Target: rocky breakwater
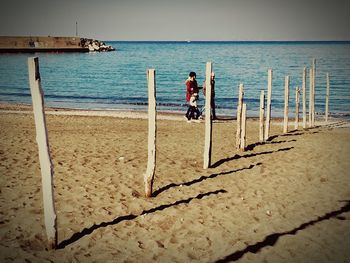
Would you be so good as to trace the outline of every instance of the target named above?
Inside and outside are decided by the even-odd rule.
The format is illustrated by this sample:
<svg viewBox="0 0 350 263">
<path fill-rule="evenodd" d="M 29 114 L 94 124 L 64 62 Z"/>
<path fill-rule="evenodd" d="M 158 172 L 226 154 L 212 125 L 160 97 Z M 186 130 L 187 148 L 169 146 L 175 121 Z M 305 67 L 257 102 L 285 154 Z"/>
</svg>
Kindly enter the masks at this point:
<svg viewBox="0 0 350 263">
<path fill-rule="evenodd" d="M 76 37 L 68 37 L 36 36 L 0 36 L 0 53 L 13 52 L 15 53 L 22 52 L 32 53 L 37 52 L 78 52 L 101 51 L 111 51 L 116 50 L 111 46 L 106 44 L 100 41 L 92 39 Z"/>
<path fill-rule="evenodd" d="M 115 47 L 114 49 L 111 45 L 107 45 L 103 42 L 97 40 L 84 38 L 81 38 L 81 46 L 85 48 L 88 48 L 90 52 L 100 52 L 111 51 L 115 51 Z"/>
</svg>

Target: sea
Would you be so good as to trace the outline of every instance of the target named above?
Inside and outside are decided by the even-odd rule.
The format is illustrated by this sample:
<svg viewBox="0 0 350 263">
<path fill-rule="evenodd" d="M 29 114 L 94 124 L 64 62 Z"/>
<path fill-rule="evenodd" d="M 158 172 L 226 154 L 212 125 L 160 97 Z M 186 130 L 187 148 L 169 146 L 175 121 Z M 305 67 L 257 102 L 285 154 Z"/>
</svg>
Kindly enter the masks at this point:
<svg viewBox="0 0 350 263">
<path fill-rule="evenodd" d="M 156 69 L 156 93 L 157 111 L 162 112 L 185 112 L 187 108 L 185 100 L 185 82 L 190 71 L 196 72 L 199 86 L 201 86 L 205 78 L 206 63 L 211 62 L 216 76 L 215 101 L 218 115 L 235 116 L 236 112 L 239 84 L 244 84 L 244 100 L 247 105 L 247 116 L 258 117 L 261 90 L 267 91 L 268 70 L 273 69 L 272 86 L 272 117 L 283 117 L 284 99 L 284 87 L 285 75 L 290 77 L 289 109 L 290 115 L 294 117 L 296 87 L 302 88 L 303 67 L 307 67 L 308 75 L 313 58 L 316 60 L 315 109 L 318 115 L 324 114 L 326 98 L 326 73 L 330 75 L 330 88 L 329 111 L 332 116 L 350 116 L 350 42 L 217 42 L 156 42 L 105 41 L 117 49 L 113 52 L 73 53 L 32 53 L 0 54 L 0 102 L 31 104 L 31 98 L 28 77 L 28 57 L 39 56 L 41 81 L 46 106 L 64 108 L 121 111 L 147 111 L 148 98 L 147 87 L 147 69 Z M 200 93 L 199 106 L 204 106 L 204 96 Z M 308 101 L 309 91 L 309 76 L 307 76 L 307 90 L 306 95 Z"/>
</svg>

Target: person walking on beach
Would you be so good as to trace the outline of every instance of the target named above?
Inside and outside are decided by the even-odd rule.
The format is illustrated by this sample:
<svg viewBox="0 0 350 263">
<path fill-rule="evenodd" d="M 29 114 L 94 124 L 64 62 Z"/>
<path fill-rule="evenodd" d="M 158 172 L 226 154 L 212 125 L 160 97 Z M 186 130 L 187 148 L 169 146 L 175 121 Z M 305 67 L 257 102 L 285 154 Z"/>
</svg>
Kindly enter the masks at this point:
<svg viewBox="0 0 350 263">
<path fill-rule="evenodd" d="M 188 104 L 188 109 L 185 115 L 185 118 L 189 121 L 192 119 L 198 120 L 199 116 L 200 116 L 200 112 L 198 108 L 199 91 L 200 87 L 199 88 L 196 79 L 196 73 L 194 72 L 190 72 L 189 75 L 188 79 L 186 81 L 186 101 Z"/>
<path fill-rule="evenodd" d="M 210 103 L 211 107 L 211 111 L 212 117 L 214 120 L 217 119 L 215 108 L 215 74 L 213 71 L 211 74 L 211 101 Z M 204 81 L 203 84 L 203 91 L 204 97 L 206 94 L 206 81 Z"/>
</svg>

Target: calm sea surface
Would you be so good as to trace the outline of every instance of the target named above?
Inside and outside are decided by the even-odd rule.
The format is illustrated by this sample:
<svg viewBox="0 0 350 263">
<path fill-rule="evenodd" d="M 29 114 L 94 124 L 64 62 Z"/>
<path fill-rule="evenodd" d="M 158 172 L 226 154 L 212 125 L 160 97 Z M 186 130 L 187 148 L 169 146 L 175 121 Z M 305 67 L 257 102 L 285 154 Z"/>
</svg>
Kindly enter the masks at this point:
<svg viewBox="0 0 350 263">
<path fill-rule="evenodd" d="M 294 111 L 295 91 L 296 86 L 301 87 L 303 66 L 310 68 L 312 58 L 316 59 L 317 76 L 316 81 L 316 112 L 324 113 L 326 86 L 326 73 L 329 72 L 331 85 L 330 110 L 333 114 L 350 114 L 350 42 L 337 43 L 327 42 L 310 43 L 282 42 L 123 42 L 107 42 L 116 48 L 117 52 L 95 53 L 48 53 L 26 54 L 0 54 L 0 101 L 19 103 L 31 103 L 28 79 L 27 58 L 31 56 L 39 56 L 42 84 L 45 96 L 45 104 L 49 106 L 86 109 L 124 109 L 147 110 L 147 81 L 146 72 L 148 68 L 156 68 L 157 101 L 158 111 L 185 111 L 185 81 L 190 71 L 197 72 L 197 81 L 201 86 L 205 76 L 205 66 L 207 61 L 212 61 L 216 77 L 216 106 L 219 114 L 231 115 L 235 114 L 239 84 L 243 82 L 245 89 L 245 98 L 249 116 L 258 116 L 260 90 L 267 90 L 267 72 L 270 67 L 273 71 L 272 96 L 272 116 L 279 116 L 283 115 L 284 91 L 284 77 L 290 75 L 290 112 Z M 200 96 L 200 105 L 204 104 L 203 96 Z M 307 77 L 307 96 L 309 87 L 309 77 Z"/>
</svg>

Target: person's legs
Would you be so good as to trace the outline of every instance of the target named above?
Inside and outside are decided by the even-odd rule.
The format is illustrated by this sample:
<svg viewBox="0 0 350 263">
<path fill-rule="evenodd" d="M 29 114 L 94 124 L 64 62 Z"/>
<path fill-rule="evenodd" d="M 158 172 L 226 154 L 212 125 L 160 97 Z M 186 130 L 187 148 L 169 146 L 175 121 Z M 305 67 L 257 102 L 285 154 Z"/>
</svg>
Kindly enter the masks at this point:
<svg viewBox="0 0 350 263">
<path fill-rule="evenodd" d="M 195 109 L 195 107 L 194 106 L 190 106 L 190 111 L 189 115 L 188 120 L 194 119 Z"/>
<path fill-rule="evenodd" d="M 195 110 L 194 110 L 196 114 L 195 119 L 198 119 L 199 118 L 201 114 L 198 108 L 199 107 L 195 107 Z"/>
<path fill-rule="evenodd" d="M 186 118 L 189 119 L 189 115 L 191 110 L 191 106 L 189 105 L 188 109 L 185 115 Z"/>
<path fill-rule="evenodd" d="M 214 119 L 218 118 L 216 116 L 215 105 L 215 101 L 213 97 L 211 100 L 212 115 L 212 118 Z"/>
</svg>

